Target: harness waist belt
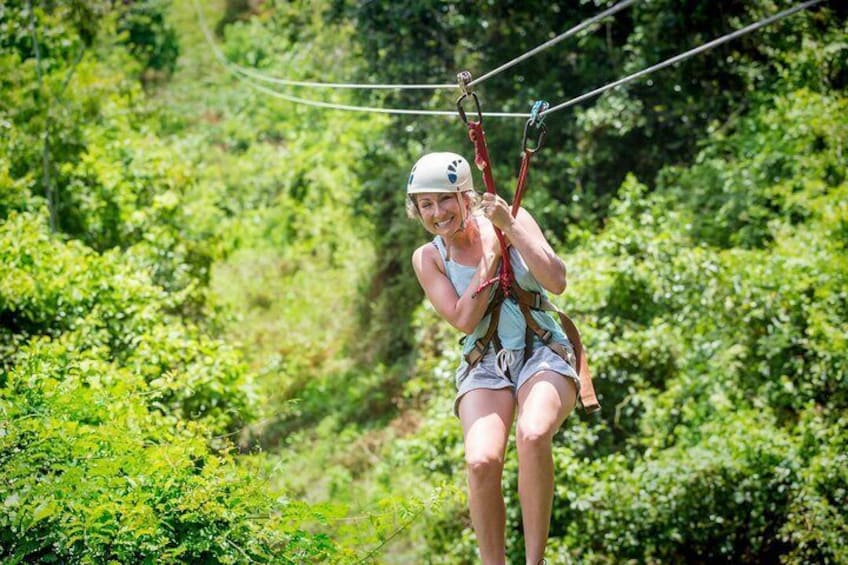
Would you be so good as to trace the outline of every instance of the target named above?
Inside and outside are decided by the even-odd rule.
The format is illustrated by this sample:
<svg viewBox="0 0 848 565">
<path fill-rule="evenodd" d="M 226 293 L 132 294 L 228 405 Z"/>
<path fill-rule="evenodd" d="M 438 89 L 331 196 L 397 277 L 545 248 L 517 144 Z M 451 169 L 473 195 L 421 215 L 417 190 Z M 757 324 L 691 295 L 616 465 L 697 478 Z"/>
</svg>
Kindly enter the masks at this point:
<svg viewBox="0 0 848 565">
<path fill-rule="evenodd" d="M 530 350 L 531 331 L 548 347 L 561 357 L 575 369 L 580 382 L 580 401 L 586 414 L 591 414 L 601 409 L 595 392 L 586 354 L 580 335 L 573 321 L 539 293 L 526 290 L 513 282 L 509 292 L 518 302 L 528 329 L 526 336 L 526 351 Z M 482 359 L 497 331 L 501 308 L 504 298 L 503 293 L 498 290 L 488 310 L 491 315 L 489 325 L 485 334 L 475 342 L 474 346 L 465 357 L 467 364 L 466 374 Z M 565 346 L 552 340 L 551 332 L 542 328 L 532 316 L 531 310 L 542 310 L 556 313 L 561 327 L 572 346 L 573 354 Z"/>
</svg>

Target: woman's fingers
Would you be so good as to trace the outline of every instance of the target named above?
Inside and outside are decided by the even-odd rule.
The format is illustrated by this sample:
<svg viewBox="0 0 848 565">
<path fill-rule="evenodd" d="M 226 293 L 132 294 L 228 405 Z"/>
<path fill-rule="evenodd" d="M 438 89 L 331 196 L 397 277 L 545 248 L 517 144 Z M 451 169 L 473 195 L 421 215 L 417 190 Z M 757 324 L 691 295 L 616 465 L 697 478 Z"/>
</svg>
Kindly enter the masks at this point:
<svg viewBox="0 0 848 565">
<path fill-rule="evenodd" d="M 484 216 L 492 222 L 496 226 L 503 230 L 506 227 L 512 222 L 511 209 L 505 200 L 499 196 L 489 193 L 485 193 L 482 198 L 481 207 Z"/>
<path fill-rule="evenodd" d="M 499 208 L 509 209 L 509 208 L 505 200 L 500 196 L 489 193 L 484 193 L 482 197 L 482 203 L 481 205 L 484 211 L 493 212 Z"/>
</svg>

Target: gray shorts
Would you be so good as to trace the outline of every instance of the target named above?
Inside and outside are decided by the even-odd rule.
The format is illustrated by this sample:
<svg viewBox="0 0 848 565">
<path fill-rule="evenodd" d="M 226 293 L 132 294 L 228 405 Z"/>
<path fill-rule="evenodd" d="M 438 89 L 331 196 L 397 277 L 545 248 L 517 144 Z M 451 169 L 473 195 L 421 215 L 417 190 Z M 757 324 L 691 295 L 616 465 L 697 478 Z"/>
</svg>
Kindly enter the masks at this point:
<svg viewBox="0 0 848 565">
<path fill-rule="evenodd" d="M 510 353 L 501 353 L 501 366 L 510 368 L 506 374 L 498 368 L 498 356 L 492 344 L 482 359 L 469 371 L 467 362 L 463 359 L 455 375 L 457 392 L 454 403 L 454 414 L 458 417 L 459 402 L 464 395 L 472 390 L 481 389 L 500 389 L 511 388 L 514 394 L 532 377 L 541 371 L 552 371 L 574 380 L 579 395 L 580 383 L 577 373 L 573 366 L 548 347 L 536 340 L 531 357 L 525 362 L 524 357 L 524 350 L 503 350 Z M 571 352 L 571 347 L 568 343 L 567 347 Z"/>
</svg>

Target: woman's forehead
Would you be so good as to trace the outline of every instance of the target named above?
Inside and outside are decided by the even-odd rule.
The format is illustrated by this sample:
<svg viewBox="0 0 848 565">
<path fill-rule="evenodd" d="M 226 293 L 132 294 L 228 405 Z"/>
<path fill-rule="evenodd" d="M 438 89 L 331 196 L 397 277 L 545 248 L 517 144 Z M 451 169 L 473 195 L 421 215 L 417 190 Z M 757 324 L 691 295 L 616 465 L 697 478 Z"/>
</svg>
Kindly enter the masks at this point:
<svg viewBox="0 0 848 565">
<path fill-rule="evenodd" d="M 419 200 L 424 199 L 435 199 L 439 198 L 443 196 L 452 196 L 456 193 L 440 191 L 435 192 L 426 192 L 418 193 L 417 196 Z"/>
</svg>

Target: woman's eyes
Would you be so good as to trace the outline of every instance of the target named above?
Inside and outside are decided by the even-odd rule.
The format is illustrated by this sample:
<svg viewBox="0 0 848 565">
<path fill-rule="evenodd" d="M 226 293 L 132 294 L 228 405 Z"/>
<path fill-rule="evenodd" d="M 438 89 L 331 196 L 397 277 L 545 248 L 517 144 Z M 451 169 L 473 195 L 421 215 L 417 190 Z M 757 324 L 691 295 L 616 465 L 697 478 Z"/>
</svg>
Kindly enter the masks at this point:
<svg viewBox="0 0 848 565">
<path fill-rule="evenodd" d="M 451 195 L 446 195 L 438 199 L 440 204 L 450 201 L 454 197 Z M 433 205 L 432 201 L 428 200 L 420 203 L 420 207 L 423 209 L 431 207 Z"/>
</svg>

